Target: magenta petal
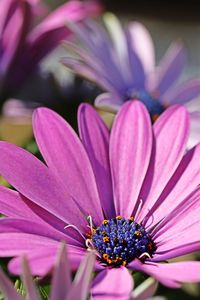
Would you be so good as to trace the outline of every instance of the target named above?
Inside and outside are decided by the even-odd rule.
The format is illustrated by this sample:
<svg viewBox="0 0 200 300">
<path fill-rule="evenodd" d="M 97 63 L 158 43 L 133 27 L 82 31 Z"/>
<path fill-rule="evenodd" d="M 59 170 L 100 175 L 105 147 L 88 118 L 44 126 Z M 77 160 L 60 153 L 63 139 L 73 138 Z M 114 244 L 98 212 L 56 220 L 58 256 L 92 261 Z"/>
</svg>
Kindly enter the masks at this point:
<svg viewBox="0 0 200 300">
<path fill-rule="evenodd" d="M 181 162 L 173 175 L 164 190 L 159 199 L 155 204 L 153 210 L 153 218 L 154 220 L 152 226 L 158 222 L 163 218 L 168 214 L 176 207 L 187 197 L 196 189 L 199 184 L 200 180 L 200 167 L 197 162 L 199 158 L 200 154 L 200 144 L 194 148 L 187 152 L 184 156 Z M 176 199 L 176 201 L 173 200 Z"/>
<path fill-rule="evenodd" d="M 134 260 L 130 265 L 130 267 L 136 270 L 146 273 L 151 276 L 153 277 L 164 285 L 165 285 L 171 288 L 175 288 L 180 287 L 183 282 L 199 282 L 200 280 L 200 262 L 195 262 L 189 261 L 185 262 L 169 263 L 146 263 L 144 264 L 138 260 Z"/>
<path fill-rule="evenodd" d="M 144 203 L 140 216 L 140 220 L 142 220 L 152 207 L 163 191 L 168 182 L 176 169 L 181 160 L 185 150 L 188 137 L 189 129 L 189 115 L 186 109 L 182 106 L 175 105 L 171 107 L 165 111 L 155 123 L 154 127 L 155 139 L 155 144 L 153 150 L 149 168 L 143 186 L 140 196 Z"/>
<path fill-rule="evenodd" d="M 92 299 L 97 300 L 113 300 L 117 299 L 122 300 L 129 300 L 130 298 L 134 283 L 133 284 L 133 279 L 129 272 L 127 268 L 123 267 L 119 268 L 107 268 L 103 271 L 98 274 L 94 279 L 92 289 L 91 288 Z"/>
<path fill-rule="evenodd" d="M 75 133 L 69 125 L 56 113 L 46 108 L 40 108 L 34 113 L 33 122 L 33 126 L 36 139 L 43 156 L 49 167 L 60 179 L 66 187 L 73 199 L 83 210 L 86 218 L 90 214 L 96 224 L 100 224 L 103 218 L 102 210 L 94 175 L 88 156 L 83 146 Z"/>
<path fill-rule="evenodd" d="M 91 106 L 86 104 L 82 104 L 79 109 L 78 119 L 79 125 L 80 136 L 83 143 L 90 159 L 96 179 L 98 189 L 103 210 L 107 218 L 112 218 L 116 215 L 115 212 L 113 200 L 112 187 L 109 158 L 109 133 L 108 129 L 103 122 L 95 110 Z"/>
<path fill-rule="evenodd" d="M 115 193 L 114 197 L 117 215 L 121 215 L 126 218 L 131 216 L 138 199 L 138 196 L 148 167 L 151 153 L 152 141 L 152 133 L 149 115 L 144 105 L 137 101 L 130 101 L 125 104 L 120 111 L 115 120 L 112 129 L 110 141 L 110 153 L 111 167 L 113 182 L 113 186 Z"/>
<path fill-rule="evenodd" d="M 21 193 L 28 198 L 51 213 L 65 222 L 76 225 L 80 228 L 82 224 L 87 224 L 74 201 L 67 191 L 67 188 L 62 183 L 57 176 L 55 176 L 49 168 L 48 168 L 40 161 L 31 154 L 24 150 L 14 145 L 4 142 L 0 142 L 0 153 L 1 157 L 0 164 L 0 172 L 8 181 L 12 185 Z"/>
<path fill-rule="evenodd" d="M 32 250 L 25 253 L 28 260 L 32 275 L 36 275 L 43 276 L 47 274 L 53 268 L 60 243 L 57 242 L 55 245 L 48 245 L 35 249 L 34 247 Z M 70 265 L 73 270 L 77 269 L 84 256 L 86 251 L 75 247 L 68 246 L 68 250 Z M 21 257 L 16 257 L 9 262 L 9 267 L 8 265 L 10 272 L 11 272 L 17 275 L 17 274 L 21 274 Z"/>
<path fill-rule="evenodd" d="M 180 42 L 174 42 L 169 49 L 165 55 L 160 63 L 156 73 L 157 78 L 155 86 L 152 89 L 152 91 L 158 91 L 161 97 L 169 88 L 171 88 L 176 81 L 179 77 L 182 72 L 186 62 L 186 51 L 182 43 Z"/>
</svg>

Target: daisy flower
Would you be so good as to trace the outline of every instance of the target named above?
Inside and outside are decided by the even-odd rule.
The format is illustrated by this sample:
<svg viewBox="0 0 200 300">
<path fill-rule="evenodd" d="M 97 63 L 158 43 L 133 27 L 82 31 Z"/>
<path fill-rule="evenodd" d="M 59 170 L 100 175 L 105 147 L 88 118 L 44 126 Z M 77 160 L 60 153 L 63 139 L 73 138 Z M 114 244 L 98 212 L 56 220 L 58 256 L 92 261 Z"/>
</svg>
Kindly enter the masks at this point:
<svg viewBox="0 0 200 300">
<path fill-rule="evenodd" d="M 69 23 L 68 26 L 74 32 L 74 36 L 79 42 L 66 41 L 65 45 L 75 56 L 62 59 L 63 64 L 76 73 L 94 82 L 98 85 L 106 92 L 97 97 L 95 104 L 97 107 L 110 112 L 117 112 L 123 103 L 131 99 L 136 98 L 146 105 L 153 121 L 169 106 L 175 104 L 184 104 L 189 109 L 191 118 L 191 137 L 189 141 L 190 148 L 200 140 L 200 122 L 198 121 L 200 117 L 200 78 L 194 78 L 181 83 L 178 81 L 186 64 L 187 56 L 186 50 L 183 44 L 180 40 L 173 42 L 164 56 L 157 66 L 155 62 L 155 53 L 153 41 L 148 31 L 141 23 L 135 22 L 131 22 L 123 29 L 119 21 L 114 15 L 107 13 L 103 17 L 104 22 L 103 24 L 90 20 L 86 21 L 80 26 Z"/>
<path fill-rule="evenodd" d="M 16 274 L 21 272 L 20 263 L 22 255 L 26 255 L 29 261 L 32 274 L 41 276 L 50 271 L 54 262 L 54 257 L 61 240 L 68 243 L 69 257 L 72 268 L 76 268 L 87 251 L 96 251 L 95 269 L 98 273 L 93 282 L 92 295 L 98 299 L 99 294 L 128 297 L 133 289 L 133 279 L 128 270 L 144 272 L 168 287 L 180 287 L 182 282 L 200 282 L 200 262 L 190 261 L 165 263 L 168 260 L 200 249 L 199 227 L 200 223 L 200 165 L 199 161 L 200 144 L 186 153 L 186 146 L 189 130 L 189 115 L 184 106 L 176 105 L 166 110 L 152 126 L 149 114 L 144 105 L 139 101 L 128 101 L 121 108 L 115 119 L 110 133 L 95 110 L 87 104 L 82 104 L 79 109 L 78 116 L 80 139 L 70 126 L 56 113 L 46 108 L 38 108 L 33 115 L 33 127 L 36 140 L 45 162 L 45 164 L 25 150 L 6 142 L 0 142 L 0 174 L 14 187 L 15 191 L 4 187 L 0 188 L 0 209 L 5 218 L 0 220 L 0 256 L 14 257 L 9 264 L 9 270 Z"/>
</svg>

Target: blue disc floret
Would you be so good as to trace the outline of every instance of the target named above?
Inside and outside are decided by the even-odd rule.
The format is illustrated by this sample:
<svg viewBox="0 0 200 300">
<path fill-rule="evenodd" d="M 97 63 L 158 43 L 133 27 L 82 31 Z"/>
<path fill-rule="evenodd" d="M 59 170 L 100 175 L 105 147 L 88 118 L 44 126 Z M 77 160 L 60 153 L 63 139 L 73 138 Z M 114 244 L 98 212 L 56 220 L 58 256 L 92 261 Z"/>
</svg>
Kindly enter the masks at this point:
<svg viewBox="0 0 200 300">
<path fill-rule="evenodd" d="M 120 216 L 114 218 L 109 220 L 104 220 L 101 225 L 94 230 L 91 239 L 93 245 L 96 250 L 100 255 L 100 260 L 101 262 L 111 266 L 118 267 L 122 265 L 126 266 L 130 262 L 136 258 L 144 261 L 148 257 L 152 257 L 152 256 L 156 249 L 156 246 L 152 239 L 150 235 L 145 229 L 142 225 L 135 222 L 133 218 L 126 219 Z"/>
</svg>

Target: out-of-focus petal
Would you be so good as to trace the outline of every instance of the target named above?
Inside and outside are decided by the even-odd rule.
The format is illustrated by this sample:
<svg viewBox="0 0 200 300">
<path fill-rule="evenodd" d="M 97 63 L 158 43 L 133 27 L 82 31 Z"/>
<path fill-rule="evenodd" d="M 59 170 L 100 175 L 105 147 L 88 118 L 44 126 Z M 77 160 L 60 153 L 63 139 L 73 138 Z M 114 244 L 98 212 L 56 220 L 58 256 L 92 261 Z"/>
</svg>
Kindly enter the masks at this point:
<svg viewBox="0 0 200 300">
<path fill-rule="evenodd" d="M 110 93 L 104 93 L 97 96 L 97 98 L 95 100 L 95 106 L 99 108 L 100 109 L 110 112 L 118 112 L 118 111 L 123 103 L 121 99 L 120 100 L 116 94 L 116 97 L 113 93 L 113 95 Z"/>
<path fill-rule="evenodd" d="M 153 70 L 155 66 L 155 54 L 153 41 L 148 31 L 141 23 L 137 22 L 130 22 L 128 26 L 128 28 L 130 35 L 132 43 L 133 51 L 135 51 L 140 59 L 143 65 L 146 74 L 148 74 L 153 71 Z"/>
<path fill-rule="evenodd" d="M 93 282 L 93 285 L 91 291 L 92 296 L 92 300 L 117 300 L 115 299 L 124 300 L 129 300 L 131 295 L 131 292 L 133 288 L 134 284 L 133 279 L 129 272 L 127 268 L 123 267 L 119 268 L 107 268 L 103 271 L 99 273 L 96 277 Z"/>
<path fill-rule="evenodd" d="M 96 257 L 94 253 L 90 252 L 85 257 L 81 263 L 77 272 L 74 280 L 69 292 L 68 292 L 66 297 L 65 300 L 69 300 L 74 299 L 84 300 L 88 299 L 88 296 L 92 277 L 92 273 L 94 266 L 95 259 Z"/>
<path fill-rule="evenodd" d="M 151 87 L 151 92 L 155 92 L 153 91 L 159 92 L 160 97 L 170 88 L 174 85 L 176 81 L 179 77 L 182 72 L 186 62 L 186 53 L 185 49 L 183 45 L 180 41 L 173 43 L 161 61 L 157 69 L 156 73 L 156 77 L 157 79 L 154 87 Z"/>
<path fill-rule="evenodd" d="M 190 134 L 189 139 L 187 145 L 189 149 L 196 145 L 198 143 L 200 143 L 200 111 L 196 111 L 198 112 L 191 112 L 190 115 Z"/>
<path fill-rule="evenodd" d="M 57 260 L 55 264 L 52 282 L 51 284 L 52 284 L 50 300 L 64 300 L 67 294 L 71 287 L 71 283 L 72 279 L 71 278 L 70 265 L 67 253 L 65 244 L 62 244 L 60 248 L 59 252 L 57 256 Z"/>
<path fill-rule="evenodd" d="M 14 288 L 12 283 L 11 282 L 6 276 L 0 268 L 0 289 L 3 294 L 6 298 L 6 300 L 23 300 L 23 299 L 19 294 Z"/>
<path fill-rule="evenodd" d="M 137 300 L 148 300 L 152 299 L 151 297 L 153 296 L 156 290 L 158 285 L 157 281 L 154 279 L 150 277 L 142 283 L 135 289 L 134 290 L 132 294 L 132 299 Z"/>
<path fill-rule="evenodd" d="M 115 212 L 113 200 L 112 185 L 110 169 L 109 156 L 109 131 L 101 119 L 98 114 L 91 106 L 86 104 L 82 104 L 79 108 L 78 116 L 79 130 L 81 139 L 84 145 L 91 162 L 96 179 L 97 185 L 102 207 L 105 214 L 109 219 L 115 217 Z"/>
<path fill-rule="evenodd" d="M 26 293 L 26 299 L 29 300 L 39 300 L 41 299 L 38 291 L 33 281 L 33 279 L 31 275 L 29 267 L 28 262 L 25 257 L 24 259 L 23 257 L 22 264 L 22 270 L 23 268 L 22 277 L 23 283 L 25 287 Z"/>
<path fill-rule="evenodd" d="M 115 207 L 117 215 L 120 215 L 126 218 L 131 216 L 137 201 L 140 191 L 149 163 L 152 145 L 152 133 L 150 119 L 149 115 L 144 105 L 139 102 L 131 101 L 125 104 L 121 109 L 114 122 L 112 129 L 110 141 L 110 154 L 111 168 L 113 183 Z"/>
</svg>

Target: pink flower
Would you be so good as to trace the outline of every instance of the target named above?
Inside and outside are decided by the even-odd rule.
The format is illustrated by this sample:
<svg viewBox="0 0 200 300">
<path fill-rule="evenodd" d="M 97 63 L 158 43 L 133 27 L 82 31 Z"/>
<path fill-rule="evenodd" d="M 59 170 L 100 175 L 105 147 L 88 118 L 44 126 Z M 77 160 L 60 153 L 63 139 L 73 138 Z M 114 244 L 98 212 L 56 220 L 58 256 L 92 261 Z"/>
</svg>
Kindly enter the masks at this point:
<svg viewBox="0 0 200 300">
<path fill-rule="evenodd" d="M 93 283 L 92 295 L 96 298 L 100 294 L 129 297 L 134 284 L 128 269 L 146 273 L 168 287 L 180 287 L 182 282 L 193 282 L 200 281 L 200 262 L 188 261 L 172 263 L 162 263 L 165 261 L 200 249 L 199 229 L 200 225 L 200 191 L 199 186 L 200 178 L 200 144 L 186 153 L 186 146 L 189 130 L 189 114 L 183 106 L 175 105 L 165 111 L 152 127 L 148 111 L 140 101 L 129 101 L 119 110 L 110 133 L 96 112 L 91 106 L 84 104 L 80 106 L 78 116 L 80 139 L 68 124 L 57 113 L 45 108 L 37 109 L 33 117 L 33 127 L 36 140 L 45 162 L 40 161 L 28 152 L 14 145 L 4 142 L 0 142 L 0 172 L 17 191 L 1 187 L 0 192 L 0 204 L 1 212 L 8 217 L 0 220 L 0 256 L 16 256 L 9 264 L 9 270 L 17 274 L 21 272 L 20 263 L 22 255 L 26 254 L 30 262 L 30 267 L 33 274 L 43 275 L 50 270 L 54 262 L 54 257 L 61 240 L 66 241 L 68 245 L 70 262 L 75 269 L 87 250 L 95 249 L 97 256 L 95 268 L 99 272 Z"/>
<path fill-rule="evenodd" d="M 1 98 L 5 97 L 13 93 L 14 89 L 18 88 L 37 67 L 40 60 L 56 47 L 62 39 L 68 37 L 72 31 L 66 28 L 66 21 L 78 22 L 91 15 L 96 14 L 100 7 L 95 1 L 92 3 L 88 2 L 84 3 L 80 1 L 76 0 L 69 1 L 58 8 L 41 21 L 38 25 L 34 26 L 36 16 L 35 13 L 35 7 L 39 5 L 38 1 L 26 0 L 22 1 L 16 0 L 1 0 L 0 3 L 0 86 Z"/>
</svg>

